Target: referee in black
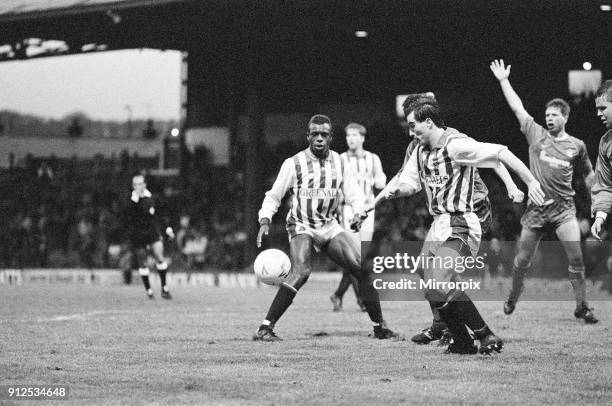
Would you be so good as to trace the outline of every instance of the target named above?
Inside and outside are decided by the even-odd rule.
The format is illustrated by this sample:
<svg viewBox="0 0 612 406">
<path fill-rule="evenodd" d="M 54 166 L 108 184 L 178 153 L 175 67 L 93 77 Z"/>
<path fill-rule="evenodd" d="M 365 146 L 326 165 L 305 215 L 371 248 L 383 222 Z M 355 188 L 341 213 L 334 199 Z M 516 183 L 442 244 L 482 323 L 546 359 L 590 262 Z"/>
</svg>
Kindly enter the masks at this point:
<svg viewBox="0 0 612 406">
<path fill-rule="evenodd" d="M 144 175 L 138 173 L 132 177 L 132 185 L 133 189 L 127 206 L 124 212 L 124 222 L 131 245 L 133 262 L 133 269 L 137 268 L 143 282 L 147 295 L 151 300 L 154 296 L 149 279 L 150 270 L 147 264 L 148 255 L 152 256 L 155 261 L 155 267 L 160 277 L 161 283 L 161 296 L 165 299 L 172 299 L 166 283 L 166 275 L 168 267 L 164 254 L 163 238 L 160 229 L 165 229 L 165 233 L 169 238 L 174 239 L 174 233 L 167 220 L 158 213 L 158 201 L 147 188 Z"/>
</svg>

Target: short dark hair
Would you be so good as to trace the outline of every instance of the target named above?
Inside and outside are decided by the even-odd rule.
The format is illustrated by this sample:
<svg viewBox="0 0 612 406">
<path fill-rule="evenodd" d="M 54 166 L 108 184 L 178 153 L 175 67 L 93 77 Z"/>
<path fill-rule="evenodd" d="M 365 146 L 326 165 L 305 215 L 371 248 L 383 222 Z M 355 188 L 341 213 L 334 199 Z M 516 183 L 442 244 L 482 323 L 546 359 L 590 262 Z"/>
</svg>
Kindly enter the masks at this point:
<svg viewBox="0 0 612 406">
<path fill-rule="evenodd" d="M 309 121 L 308 126 L 313 125 L 311 124 L 321 125 L 328 124 L 332 129 L 332 124 L 330 119 L 328 116 L 320 114 L 315 114 L 317 115 L 312 116 Z"/>
<path fill-rule="evenodd" d="M 414 103 L 411 107 L 409 111 L 406 111 L 407 115 L 411 113 L 409 112 L 414 112 L 414 116 L 417 121 L 422 122 L 429 118 L 436 126 L 440 127 L 444 127 L 444 122 L 439 104 L 435 99 L 431 98 L 423 100 Z"/>
<path fill-rule="evenodd" d="M 568 103 L 564 100 L 560 98 L 555 98 L 546 103 L 546 108 L 553 107 L 558 108 L 563 116 L 568 117 L 570 113 L 570 107 Z"/>
<path fill-rule="evenodd" d="M 612 102 L 612 79 L 611 79 L 604 81 L 595 94 L 595 98 L 603 97 L 607 102 Z"/>
<path fill-rule="evenodd" d="M 144 173 L 142 172 L 134 172 L 131 178 L 132 180 L 136 177 L 142 177 L 146 184 L 146 177 Z"/>
<path fill-rule="evenodd" d="M 366 128 L 362 125 L 354 122 L 350 122 L 345 128 L 345 131 L 348 131 L 350 129 L 354 129 L 358 131 L 360 135 L 365 136 L 366 134 Z"/>
<path fill-rule="evenodd" d="M 406 116 L 412 111 L 417 104 L 428 101 L 436 101 L 435 96 L 431 93 L 414 93 L 406 96 L 406 97 L 402 105 L 404 112 Z"/>
</svg>

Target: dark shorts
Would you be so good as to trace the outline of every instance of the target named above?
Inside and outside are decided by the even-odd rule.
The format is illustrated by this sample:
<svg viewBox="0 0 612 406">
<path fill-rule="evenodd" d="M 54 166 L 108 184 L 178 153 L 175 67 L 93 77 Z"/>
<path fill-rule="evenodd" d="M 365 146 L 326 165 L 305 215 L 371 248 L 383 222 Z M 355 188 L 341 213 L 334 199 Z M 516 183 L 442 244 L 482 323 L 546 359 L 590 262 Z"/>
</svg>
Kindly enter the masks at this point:
<svg viewBox="0 0 612 406">
<path fill-rule="evenodd" d="M 151 233 L 136 234 L 132 235 L 130 239 L 132 246 L 132 248 L 136 249 L 147 248 L 154 243 L 159 241 L 163 241 L 162 237 L 159 233 L 149 232 Z"/>
<path fill-rule="evenodd" d="M 568 222 L 576 219 L 576 209 L 573 199 L 571 200 L 556 200 L 551 204 L 544 206 L 537 206 L 529 202 L 526 210 L 521 219 L 521 225 L 532 230 L 541 231 L 550 229 L 555 230 L 560 226 Z"/>
</svg>

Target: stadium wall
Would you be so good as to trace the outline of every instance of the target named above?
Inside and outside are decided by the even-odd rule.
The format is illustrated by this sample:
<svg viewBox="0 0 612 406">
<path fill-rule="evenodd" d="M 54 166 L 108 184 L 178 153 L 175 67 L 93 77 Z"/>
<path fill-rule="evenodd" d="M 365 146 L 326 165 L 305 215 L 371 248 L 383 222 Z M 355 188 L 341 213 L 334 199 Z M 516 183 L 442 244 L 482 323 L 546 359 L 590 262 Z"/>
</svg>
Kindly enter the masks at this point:
<svg viewBox="0 0 612 406">
<path fill-rule="evenodd" d="M 161 140 L 128 139 L 80 139 L 58 138 L 30 137 L 24 138 L 0 137 L 0 167 L 9 167 L 11 153 L 14 157 L 14 163 L 19 164 L 29 153 L 35 157 L 47 157 L 54 156 L 58 158 L 92 158 L 97 155 L 101 155 L 108 157 L 114 156 L 118 158 L 124 150 L 132 154 L 136 153 L 141 157 L 150 157 L 161 156 L 163 149 L 163 144 Z"/>
</svg>

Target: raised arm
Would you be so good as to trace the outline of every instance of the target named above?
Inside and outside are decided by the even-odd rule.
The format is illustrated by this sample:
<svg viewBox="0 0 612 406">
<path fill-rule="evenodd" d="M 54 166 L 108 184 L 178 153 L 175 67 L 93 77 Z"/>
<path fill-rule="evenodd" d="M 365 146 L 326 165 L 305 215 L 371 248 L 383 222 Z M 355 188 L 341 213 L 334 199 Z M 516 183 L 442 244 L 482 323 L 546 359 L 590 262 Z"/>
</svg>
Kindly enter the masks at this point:
<svg viewBox="0 0 612 406">
<path fill-rule="evenodd" d="M 505 98 L 509 106 L 514 113 L 521 125 L 523 124 L 525 120 L 529 117 L 529 113 L 525 109 L 521 100 L 517 93 L 513 89 L 509 81 L 509 77 L 511 68 L 511 64 L 506 67 L 503 60 L 494 60 L 490 66 L 491 71 L 499 82 Z"/>
</svg>

